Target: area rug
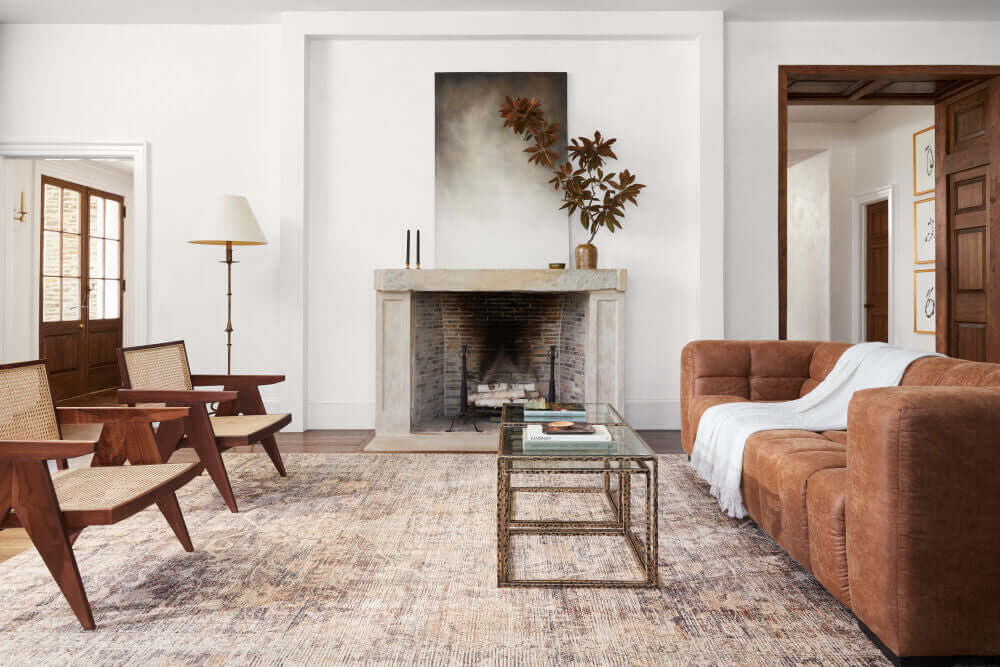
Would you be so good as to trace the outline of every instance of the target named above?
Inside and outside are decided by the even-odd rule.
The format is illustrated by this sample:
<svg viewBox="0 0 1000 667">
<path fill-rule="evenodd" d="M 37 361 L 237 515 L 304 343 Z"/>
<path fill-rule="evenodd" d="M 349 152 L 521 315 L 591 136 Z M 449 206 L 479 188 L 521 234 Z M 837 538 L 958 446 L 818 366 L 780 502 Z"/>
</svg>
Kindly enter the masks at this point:
<svg viewBox="0 0 1000 667">
<path fill-rule="evenodd" d="M 82 631 L 36 553 L 30 550 L 1 565 L 0 628 L 4 655 L 20 664 L 153 665 L 444 664 L 501 665 L 608 664 L 882 664 L 880 653 L 859 631 L 852 615 L 751 523 L 727 519 L 692 474 L 682 454 L 660 457 L 660 589 L 650 590 L 606 589 L 496 589 L 496 461 L 483 455 L 346 455 L 290 454 L 285 458 L 290 477 L 278 478 L 264 454 L 230 454 L 226 459 L 242 513 L 230 514 L 205 475 L 195 480 L 178 494 L 197 551 L 185 554 L 156 510 L 146 511 L 116 526 L 86 530 L 77 542 L 76 551 L 99 629 Z M 581 537 L 571 544 L 536 538 L 515 548 L 515 568 L 562 573 L 618 568 L 619 546 Z M 528 494 L 537 507 L 518 507 L 518 512 L 552 510 L 542 494 Z M 581 512 L 599 515 L 603 508 L 581 506 Z"/>
</svg>

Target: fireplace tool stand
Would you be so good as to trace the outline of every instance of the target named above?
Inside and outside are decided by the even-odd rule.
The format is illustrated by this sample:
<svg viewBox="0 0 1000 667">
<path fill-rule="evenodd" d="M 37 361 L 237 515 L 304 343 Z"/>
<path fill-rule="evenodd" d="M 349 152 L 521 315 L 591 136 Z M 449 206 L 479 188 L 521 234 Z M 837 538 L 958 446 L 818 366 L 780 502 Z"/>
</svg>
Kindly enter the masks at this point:
<svg viewBox="0 0 1000 667">
<path fill-rule="evenodd" d="M 463 345 L 461 349 L 461 369 L 460 402 L 459 411 L 456 415 L 452 417 L 451 423 L 446 432 L 453 432 L 457 421 L 464 423 L 471 423 L 476 433 L 482 432 L 477 422 L 477 409 L 474 405 L 470 411 L 468 403 L 468 378 L 467 363 L 468 345 Z"/>
<path fill-rule="evenodd" d="M 555 345 L 551 345 L 549 353 L 549 384 L 547 398 L 550 406 L 557 402 L 556 390 L 555 371 L 557 349 Z"/>
</svg>

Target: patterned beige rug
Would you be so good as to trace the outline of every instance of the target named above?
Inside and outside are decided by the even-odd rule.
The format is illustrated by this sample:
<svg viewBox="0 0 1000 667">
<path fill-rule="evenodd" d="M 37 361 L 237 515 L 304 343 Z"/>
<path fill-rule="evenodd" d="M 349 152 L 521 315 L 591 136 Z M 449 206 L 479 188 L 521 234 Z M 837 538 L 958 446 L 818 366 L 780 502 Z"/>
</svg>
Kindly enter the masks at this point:
<svg viewBox="0 0 1000 667">
<path fill-rule="evenodd" d="M 157 512 L 148 510 L 118 526 L 86 530 L 75 547 L 98 625 L 97 632 L 82 632 L 34 550 L 1 564 L 0 627 L 4 655 L 20 664 L 154 665 L 181 664 L 279 665 L 363 663 L 398 665 L 419 664 L 882 664 L 880 653 L 858 631 L 854 618 L 753 525 L 726 519 L 692 476 L 683 455 L 667 455 L 660 459 L 660 590 L 495 588 L 495 458 L 481 455 L 288 455 L 289 479 L 277 478 L 265 455 L 231 454 L 226 458 L 243 513 L 230 515 L 204 475 L 179 494 L 197 551 L 184 553 Z M 571 543 L 537 539 L 517 546 L 519 572 L 567 574 L 628 566 L 615 547 L 592 538 L 569 538 Z M 520 506 L 518 512 L 552 510 L 540 493 L 534 507 Z M 603 507 L 581 507 L 581 513 L 600 516 Z"/>
</svg>

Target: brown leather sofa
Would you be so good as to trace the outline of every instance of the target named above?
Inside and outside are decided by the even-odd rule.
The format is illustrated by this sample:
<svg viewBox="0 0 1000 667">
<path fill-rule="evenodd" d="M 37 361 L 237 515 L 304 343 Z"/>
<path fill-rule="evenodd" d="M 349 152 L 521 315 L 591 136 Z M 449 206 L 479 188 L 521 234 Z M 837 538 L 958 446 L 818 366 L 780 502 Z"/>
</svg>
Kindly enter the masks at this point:
<svg viewBox="0 0 1000 667">
<path fill-rule="evenodd" d="M 944 357 L 927 357 L 910 364 L 899 387 L 858 391 L 850 402 L 847 431 L 817 433 L 793 430 L 758 432 L 747 440 L 743 461 L 742 494 L 751 518 L 855 615 L 872 638 L 898 662 L 908 663 L 925 656 L 1000 656 L 1000 364 L 977 363 Z M 682 350 L 681 406 L 683 447 L 690 455 L 701 415 L 711 406 L 736 401 L 783 401 L 801 397 L 824 379 L 849 344 L 794 341 L 695 341 Z"/>
</svg>

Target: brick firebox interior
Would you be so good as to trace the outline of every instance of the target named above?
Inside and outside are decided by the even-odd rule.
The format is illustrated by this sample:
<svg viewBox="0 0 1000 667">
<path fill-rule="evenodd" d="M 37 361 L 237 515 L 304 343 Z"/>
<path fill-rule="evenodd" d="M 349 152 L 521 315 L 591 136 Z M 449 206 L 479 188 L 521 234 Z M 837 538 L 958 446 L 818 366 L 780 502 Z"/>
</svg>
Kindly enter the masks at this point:
<svg viewBox="0 0 1000 667">
<path fill-rule="evenodd" d="M 504 382 L 534 382 L 544 392 L 549 380 L 549 352 L 552 345 L 556 346 L 557 399 L 561 401 L 582 401 L 584 393 L 584 358 L 586 295 L 577 293 L 552 293 L 540 294 L 511 292 L 491 293 L 420 292 L 414 295 L 414 388 L 413 423 L 426 422 L 440 416 L 453 416 L 460 408 L 461 352 L 463 346 L 468 346 L 467 368 L 470 384 Z"/>
</svg>

